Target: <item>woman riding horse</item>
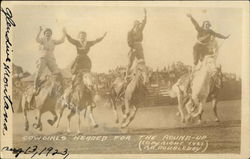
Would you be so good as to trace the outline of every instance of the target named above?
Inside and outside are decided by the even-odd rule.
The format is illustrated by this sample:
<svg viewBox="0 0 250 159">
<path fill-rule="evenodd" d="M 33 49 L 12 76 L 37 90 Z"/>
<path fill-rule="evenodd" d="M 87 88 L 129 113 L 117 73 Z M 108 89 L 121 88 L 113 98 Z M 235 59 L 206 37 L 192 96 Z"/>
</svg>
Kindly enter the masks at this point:
<svg viewBox="0 0 250 159">
<path fill-rule="evenodd" d="M 86 32 L 80 31 L 78 37 L 79 35 L 79 40 L 76 40 L 71 37 L 67 32 L 65 29 L 64 31 L 67 38 L 70 43 L 76 46 L 77 52 L 77 56 L 71 67 L 71 71 L 73 75 L 72 80 L 71 87 L 71 91 L 69 94 L 69 95 L 67 100 L 69 104 L 70 102 L 71 95 L 74 90 L 76 78 L 77 74 L 82 75 L 83 75 L 86 73 L 90 73 L 91 71 L 92 64 L 90 59 L 87 55 L 91 47 L 103 40 L 103 39 L 106 35 L 106 33 L 101 37 L 93 41 L 88 41 L 86 40 L 87 36 Z"/>
</svg>

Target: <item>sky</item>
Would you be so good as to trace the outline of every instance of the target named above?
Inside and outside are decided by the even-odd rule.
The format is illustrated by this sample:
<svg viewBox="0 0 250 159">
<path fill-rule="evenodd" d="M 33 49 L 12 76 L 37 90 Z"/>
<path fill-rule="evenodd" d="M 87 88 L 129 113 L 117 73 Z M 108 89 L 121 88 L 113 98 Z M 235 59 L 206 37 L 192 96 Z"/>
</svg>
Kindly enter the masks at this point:
<svg viewBox="0 0 250 159">
<path fill-rule="evenodd" d="M 106 72 L 109 70 L 121 65 L 127 65 L 127 56 L 129 49 L 127 42 L 127 33 L 131 28 L 135 19 L 142 20 L 144 16 L 143 7 L 125 6 L 111 6 L 101 7 L 95 6 L 73 5 L 64 6 L 64 5 L 20 5 L 15 7 L 13 11 L 14 19 L 17 25 L 14 31 L 14 63 L 23 67 L 25 71 L 33 73 L 36 71 L 36 61 L 39 57 L 39 45 L 34 41 L 41 25 L 43 28 L 50 27 L 53 31 L 53 39 L 59 39 L 62 35 L 62 29 L 64 26 L 73 38 L 77 38 L 79 31 L 83 31 L 87 32 L 87 40 L 93 40 L 101 36 L 107 31 L 107 35 L 103 41 L 92 47 L 88 55 L 92 61 L 92 71 L 97 72 Z M 187 64 L 191 65 L 193 60 L 192 53 L 193 45 L 195 44 L 197 32 L 191 22 L 185 15 L 190 12 L 200 25 L 205 19 L 211 22 L 213 30 L 224 35 L 232 34 L 230 38 L 226 40 L 218 40 L 219 44 L 221 45 L 217 62 L 222 65 L 223 71 L 235 73 L 241 75 L 242 30 L 242 13 L 240 9 L 226 8 L 202 8 L 168 7 L 161 7 L 146 7 L 148 14 L 148 20 L 144 30 L 143 48 L 147 65 L 153 68 L 162 68 L 176 61 L 181 61 Z M 57 46 L 54 52 L 58 66 L 64 68 L 70 65 L 76 56 L 76 48 L 66 40 L 63 44 Z"/>
</svg>

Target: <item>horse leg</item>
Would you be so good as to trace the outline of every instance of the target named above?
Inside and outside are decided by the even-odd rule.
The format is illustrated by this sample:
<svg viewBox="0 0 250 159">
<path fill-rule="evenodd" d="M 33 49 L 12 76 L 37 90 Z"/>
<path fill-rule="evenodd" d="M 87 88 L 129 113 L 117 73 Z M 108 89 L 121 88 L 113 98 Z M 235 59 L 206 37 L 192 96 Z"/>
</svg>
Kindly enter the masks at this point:
<svg viewBox="0 0 250 159">
<path fill-rule="evenodd" d="M 178 108 L 179 114 L 181 118 L 181 122 L 184 123 L 185 122 L 184 118 L 183 105 L 183 95 L 182 94 L 178 94 L 177 96 L 178 104 Z"/>
<path fill-rule="evenodd" d="M 42 114 L 40 110 L 36 110 L 38 111 L 37 119 L 37 123 L 33 124 L 33 127 L 40 130 L 41 132 L 42 130 L 42 125 L 41 118 L 41 114 Z"/>
<path fill-rule="evenodd" d="M 66 107 L 66 105 L 62 105 L 64 106 L 60 109 L 59 114 L 59 118 L 56 125 L 56 128 L 60 127 L 59 126 L 60 121 L 63 113 Z"/>
<path fill-rule="evenodd" d="M 98 123 L 97 125 L 93 116 L 93 110 L 91 106 L 88 106 L 87 109 L 89 115 L 89 119 L 92 124 L 93 127 L 96 128 L 98 127 Z"/>
<path fill-rule="evenodd" d="M 23 112 L 25 119 L 25 131 L 28 131 L 29 129 L 29 124 L 27 114 L 27 104 L 23 110 Z"/>
<path fill-rule="evenodd" d="M 200 114 L 198 116 L 198 124 L 200 124 L 202 120 L 203 109 Z"/>
<path fill-rule="evenodd" d="M 77 133 L 80 134 L 80 127 L 81 123 L 80 112 L 81 112 L 78 108 L 77 112 L 78 118 L 78 128 Z"/>
<path fill-rule="evenodd" d="M 191 113 L 192 117 L 194 117 L 194 118 L 198 116 L 199 116 L 198 120 L 198 124 L 202 123 L 201 122 L 201 119 L 203 111 L 203 104 L 204 106 L 206 102 L 206 98 L 202 99 L 200 103 L 198 105 L 198 109 L 197 113 Z"/>
<path fill-rule="evenodd" d="M 188 122 L 189 120 L 190 122 L 191 117 L 192 109 L 191 111 L 190 106 L 193 106 L 193 103 L 191 98 L 185 105 L 187 112 L 187 116 L 185 120 Z"/>
<path fill-rule="evenodd" d="M 130 105 L 129 100 L 125 99 L 125 108 L 124 113 L 125 111 L 124 115 L 125 113 L 124 117 L 126 121 L 128 117 L 129 117 L 130 113 Z"/>
<path fill-rule="evenodd" d="M 51 112 L 54 117 L 54 119 L 52 120 L 50 119 L 46 121 L 49 123 L 52 127 L 56 121 L 57 121 L 58 117 L 55 111 L 56 110 L 52 110 Z"/>
<path fill-rule="evenodd" d="M 126 120 L 121 126 L 121 128 L 124 128 L 128 126 L 134 118 L 135 115 L 137 110 L 135 106 L 133 104 L 133 108 L 132 111 L 133 109 L 132 114 L 131 112 L 129 116 L 127 116 Z"/>
<path fill-rule="evenodd" d="M 23 112 L 23 113 L 25 120 L 25 131 L 28 131 L 29 129 L 29 124 L 27 115 L 28 103 L 25 98 L 26 97 L 22 97 L 21 100 L 21 105 Z"/>
<path fill-rule="evenodd" d="M 217 101 L 216 97 L 212 99 L 212 105 L 215 116 L 215 117 L 214 121 L 218 122 L 219 120 L 217 112 L 217 105 L 218 101 Z"/>
<path fill-rule="evenodd" d="M 73 115 L 75 115 L 76 111 L 77 110 L 73 109 L 69 112 L 71 113 L 67 116 L 68 122 L 68 126 L 67 131 L 68 133 L 71 132 L 70 127 L 70 121 Z"/>
<path fill-rule="evenodd" d="M 121 106 L 122 114 L 122 119 L 123 117 L 122 122 L 123 124 L 126 120 L 127 116 L 125 113 L 125 105 L 123 103 Z"/>
<path fill-rule="evenodd" d="M 114 111 L 115 119 L 115 123 L 119 123 L 119 119 L 117 109 L 116 101 L 111 97 L 110 98 L 110 103 L 112 107 L 113 113 Z"/>
<path fill-rule="evenodd" d="M 131 122 L 134 118 L 137 111 L 137 109 L 133 104 L 133 110 L 131 114 L 130 121 Z"/>
</svg>

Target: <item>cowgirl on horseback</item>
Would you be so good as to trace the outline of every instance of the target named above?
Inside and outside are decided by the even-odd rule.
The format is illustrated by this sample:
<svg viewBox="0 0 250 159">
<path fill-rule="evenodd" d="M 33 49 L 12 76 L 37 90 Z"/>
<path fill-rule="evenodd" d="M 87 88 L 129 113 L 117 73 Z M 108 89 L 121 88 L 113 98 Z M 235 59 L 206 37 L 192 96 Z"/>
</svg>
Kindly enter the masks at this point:
<svg viewBox="0 0 250 159">
<path fill-rule="evenodd" d="M 37 43 L 41 44 L 40 45 L 40 57 L 38 61 L 37 62 L 37 71 L 34 83 L 35 92 L 37 92 L 34 94 L 38 94 L 39 90 L 38 88 L 39 88 L 44 81 L 40 81 L 40 79 L 41 75 L 46 67 L 55 75 L 58 77 L 59 81 L 62 81 L 62 76 L 59 68 L 58 68 L 54 54 L 54 50 L 56 46 L 57 45 L 62 44 L 65 40 L 65 34 L 63 34 L 62 38 L 58 40 L 52 39 L 52 30 L 49 28 L 45 29 L 43 38 L 42 36 L 41 38 L 40 35 L 43 29 L 40 25 L 40 29 L 38 34 L 36 38 Z"/>
<path fill-rule="evenodd" d="M 101 42 L 106 35 L 106 33 L 101 37 L 93 41 L 87 41 L 87 36 L 86 32 L 81 31 L 78 36 L 79 38 L 79 40 L 74 39 L 68 34 L 66 30 L 64 30 L 66 37 L 70 43 L 74 45 L 76 47 L 77 51 L 77 56 L 74 61 L 71 67 L 71 73 L 73 74 L 71 86 L 71 92 L 68 94 L 73 94 L 72 93 L 74 90 L 74 88 L 77 84 L 77 79 L 82 79 L 82 76 L 86 73 L 90 73 L 91 71 L 92 64 L 90 59 L 88 55 L 88 53 L 91 47 L 100 42 Z M 68 103 L 70 103 L 70 95 L 69 96 Z M 92 90 L 86 89 L 90 91 L 88 92 L 91 93 L 91 91 Z M 79 76 L 81 76 L 81 78 L 76 78 Z M 92 100 L 91 98 L 90 100 Z"/>
<path fill-rule="evenodd" d="M 196 67 L 200 60 L 200 62 L 202 62 L 205 56 L 208 55 L 213 55 L 217 56 L 218 50 L 219 48 L 216 38 L 225 39 L 229 38 L 230 36 L 231 35 L 225 36 L 218 33 L 217 33 L 210 29 L 211 25 L 209 21 L 204 21 L 202 26 L 200 27 L 197 21 L 193 18 L 191 14 L 187 14 L 187 17 L 190 18 L 190 19 L 193 24 L 195 28 L 198 33 L 197 37 L 197 41 L 193 48 L 193 67 L 191 75 L 187 75 L 184 77 L 180 78 L 180 79 L 177 86 L 180 88 L 182 85 L 183 87 L 183 92 L 184 96 L 189 96 L 187 95 L 191 93 L 191 86 L 192 80 L 194 73 L 197 69 Z"/>
</svg>

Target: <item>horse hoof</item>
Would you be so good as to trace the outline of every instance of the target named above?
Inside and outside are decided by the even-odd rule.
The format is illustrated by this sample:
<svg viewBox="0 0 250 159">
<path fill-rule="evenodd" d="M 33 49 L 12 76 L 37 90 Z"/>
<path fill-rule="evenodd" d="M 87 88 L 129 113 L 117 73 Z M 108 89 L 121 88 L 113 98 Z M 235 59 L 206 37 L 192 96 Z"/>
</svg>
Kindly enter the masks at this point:
<svg viewBox="0 0 250 159">
<path fill-rule="evenodd" d="M 50 119 L 46 121 L 52 126 L 54 125 L 54 122 Z"/>
<path fill-rule="evenodd" d="M 219 119 L 217 118 L 213 121 L 218 122 L 219 122 Z"/>
<path fill-rule="evenodd" d="M 33 126 L 35 128 L 37 128 L 37 124 L 34 123 Z"/>
<path fill-rule="evenodd" d="M 123 129 L 127 127 L 129 125 L 127 124 L 122 124 L 121 127 Z"/>
<path fill-rule="evenodd" d="M 121 127 L 122 129 L 126 127 L 126 125 L 122 124 Z"/>
<path fill-rule="evenodd" d="M 96 124 L 92 127 L 94 128 L 98 128 L 99 127 L 98 124 Z"/>
<path fill-rule="evenodd" d="M 131 121 L 129 120 L 128 120 L 122 124 L 121 127 L 122 128 L 124 128 L 128 126 Z"/>
</svg>

